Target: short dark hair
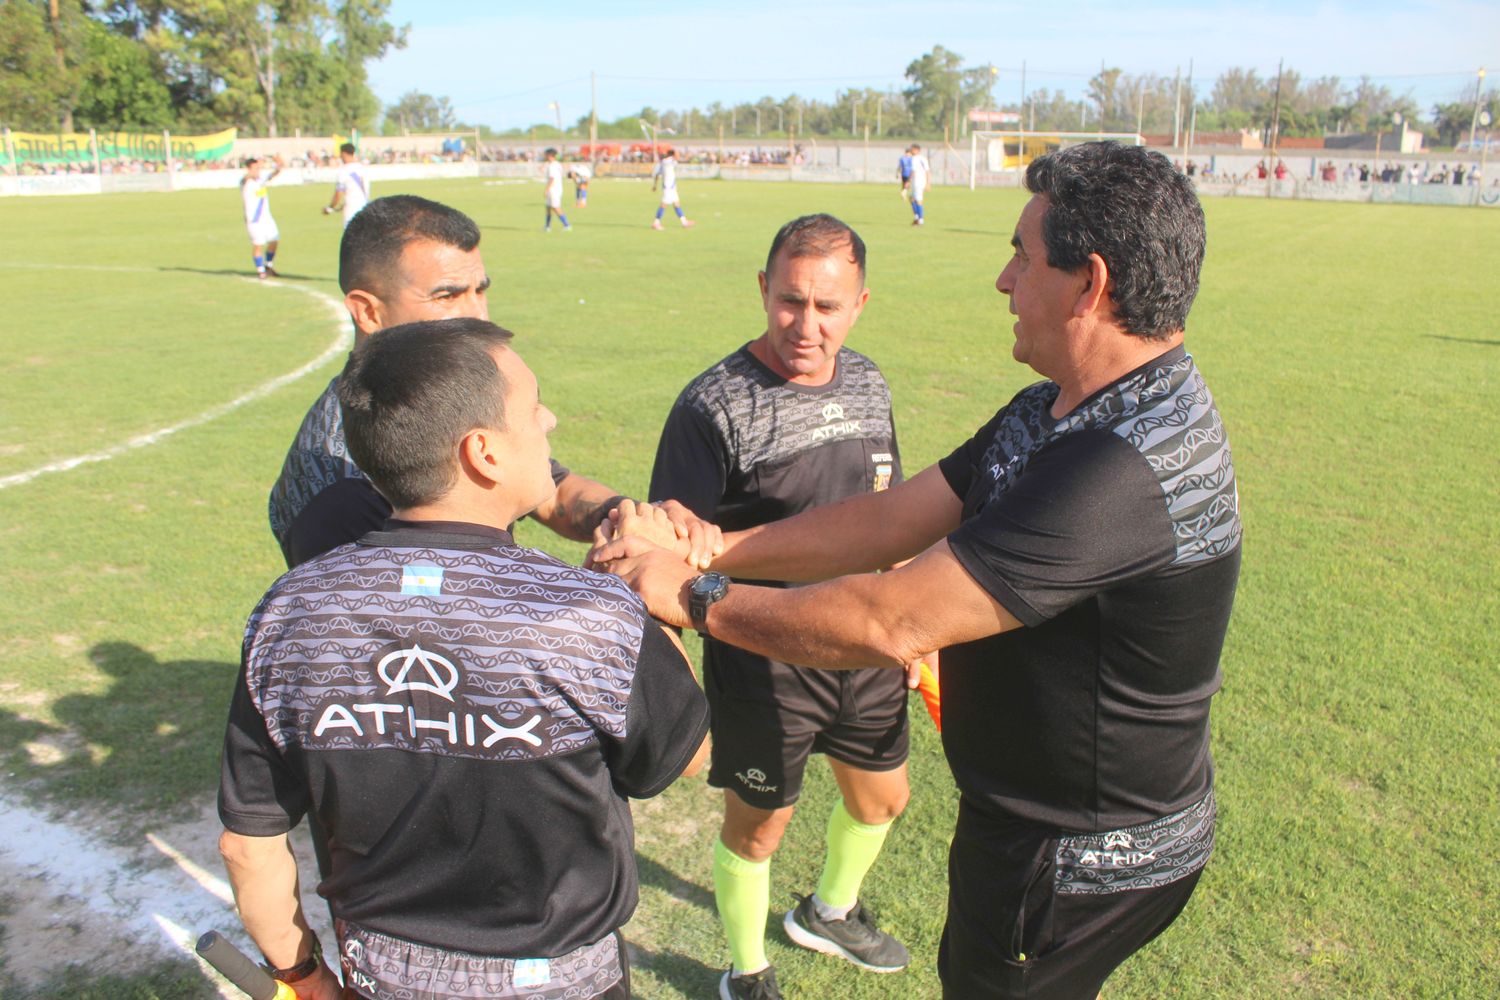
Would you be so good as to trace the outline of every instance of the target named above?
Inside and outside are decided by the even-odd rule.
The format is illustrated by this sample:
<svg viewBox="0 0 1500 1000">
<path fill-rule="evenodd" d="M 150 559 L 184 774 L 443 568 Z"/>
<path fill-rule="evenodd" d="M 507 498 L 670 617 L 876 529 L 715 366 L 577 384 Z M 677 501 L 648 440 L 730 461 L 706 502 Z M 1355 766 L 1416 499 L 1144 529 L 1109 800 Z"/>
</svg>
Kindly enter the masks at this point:
<svg viewBox="0 0 1500 1000">
<path fill-rule="evenodd" d="M 469 252 L 479 244 L 481 234 L 477 225 L 465 214 L 449 206 L 413 195 L 394 195 L 373 200 L 355 215 L 344 231 L 339 254 L 339 282 L 345 295 L 356 288 L 385 294 L 407 244 L 418 240 L 430 240 Z"/>
<path fill-rule="evenodd" d="M 464 435 L 479 427 L 505 430 L 504 400 L 509 386 L 489 352 L 510 343 L 513 333 L 483 319 L 457 318 L 403 324 L 377 332 L 355 346 L 339 380 L 338 395 L 349 454 L 396 510 L 431 504 L 451 491 L 458 473 L 456 450 Z"/>
<path fill-rule="evenodd" d="M 554 157 L 558 155 L 558 149 L 551 147 L 549 147 L 544 150 L 544 156 L 554 156 Z"/>
<path fill-rule="evenodd" d="M 356 154 L 356 148 L 353 143 L 345 142 L 339 146 L 340 153 L 352 155 Z"/>
<path fill-rule="evenodd" d="M 861 282 L 865 278 L 866 244 L 850 226 L 826 212 L 802 216 L 787 223 L 776 233 L 768 253 L 765 271 L 769 278 L 778 255 L 784 251 L 788 259 L 803 257 L 829 257 L 848 246 L 851 262 L 857 266 Z"/>
<path fill-rule="evenodd" d="M 1196 295 L 1206 244 L 1204 213 L 1191 183 L 1165 156 L 1143 148 L 1100 140 L 1055 151 L 1032 162 L 1026 172 L 1026 188 L 1049 202 L 1041 226 L 1049 265 L 1069 272 L 1084 267 L 1091 253 L 1098 253 L 1108 267 L 1113 284 L 1111 300 L 1126 332 L 1146 338 L 1161 338 L 1185 329 L 1187 316 Z"/>
</svg>

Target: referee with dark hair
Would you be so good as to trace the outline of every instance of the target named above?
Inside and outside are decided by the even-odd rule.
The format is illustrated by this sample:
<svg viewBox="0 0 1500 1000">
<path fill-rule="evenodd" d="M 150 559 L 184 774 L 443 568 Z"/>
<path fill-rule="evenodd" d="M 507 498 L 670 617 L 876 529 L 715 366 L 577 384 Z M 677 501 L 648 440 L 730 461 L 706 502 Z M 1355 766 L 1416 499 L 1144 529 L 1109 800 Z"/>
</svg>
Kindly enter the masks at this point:
<svg viewBox="0 0 1500 1000">
<path fill-rule="evenodd" d="M 244 925 L 278 977 L 306 1000 L 389 1000 L 411 996 L 552 1000 L 630 996 L 627 954 L 619 933 L 638 903 L 630 798 L 653 797 L 706 758 L 707 706 L 677 638 L 654 622 L 622 581 L 516 545 L 506 527 L 554 497 L 547 438 L 556 423 L 506 331 L 480 319 L 450 319 L 394 327 L 357 345 L 337 385 L 349 451 L 395 509 L 382 528 L 290 571 L 273 585 L 250 617 L 225 740 L 220 791 L 221 847 Z M 343 994 L 304 918 L 287 833 L 306 816 L 329 862 L 319 890 L 333 913 Z"/>
<path fill-rule="evenodd" d="M 1012 356 L 1045 379 L 1021 391 L 945 459 L 902 484 L 728 536 L 715 567 L 740 579 L 827 580 L 785 590 L 733 583 L 709 603 L 690 604 L 691 574 L 676 557 L 627 536 L 595 551 L 595 560 L 614 560 L 662 620 L 697 626 L 723 641 L 789 662 L 840 670 L 879 662 L 895 671 L 928 649 L 942 648 L 943 743 L 961 798 L 950 854 L 948 919 L 937 962 L 946 997 L 1093 1000 L 1113 969 L 1169 926 L 1187 903 L 1213 848 L 1216 816 L 1208 720 L 1240 565 L 1242 526 L 1228 437 L 1206 382 L 1185 347 L 1185 329 L 1205 250 L 1204 215 L 1190 183 L 1161 155 L 1104 141 L 1067 148 L 1032 162 L 1025 177 L 1031 197 L 1010 240 L 1013 253 L 995 282 L 1015 318 Z M 886 574 L 868 572 L 905 559 L 911 562 Z"/>
</svg>

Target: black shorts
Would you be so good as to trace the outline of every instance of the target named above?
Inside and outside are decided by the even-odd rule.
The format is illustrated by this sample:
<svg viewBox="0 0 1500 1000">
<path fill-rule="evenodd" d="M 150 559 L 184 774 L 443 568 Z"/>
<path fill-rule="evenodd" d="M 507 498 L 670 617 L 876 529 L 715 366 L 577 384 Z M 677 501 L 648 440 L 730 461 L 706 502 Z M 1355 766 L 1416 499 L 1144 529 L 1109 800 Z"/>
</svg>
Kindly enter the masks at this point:
<svg viewBox="0 0 1500 1000">
<path fill-rule="evenodd" d="M 732 789 L 749 806 L 770 810 L 793 804 L 799 798 L 806 761 L 811 753 L 822 753 L 853 768 L 878 772 L 899 768 L 908 757 L 907 694 L 903 672 L 895 669 L 821 670 L 774 662 L 710 640 L 704 643 L 704 685 L 711 712 L 712 760 L 708 781 L 714 787 Z"/>
<path fill-rule="evenodd" d="M 1210 793 L 1206 806 L 1181 822 L 1186 810 L 1159 827 L 1155 844 L 1147 833 L 1124 847 L 1117 831 L 1092 837 L 1078 850 L 1081 838 L 1068 838 L 1027 823 L 988 819 L 961 803 L 949 864 L 949 907 L 937 961 L 945 1000 L 1093 1000 L 1114 969 L 1167 928 L 1183 910 L 1198 881 L 1213 843 L 1213 801 Z M 1097 867 L 1077 878 L 1081 866 L 1112 856 L 1124 864 L 1096 882 Z"/>
</svg>

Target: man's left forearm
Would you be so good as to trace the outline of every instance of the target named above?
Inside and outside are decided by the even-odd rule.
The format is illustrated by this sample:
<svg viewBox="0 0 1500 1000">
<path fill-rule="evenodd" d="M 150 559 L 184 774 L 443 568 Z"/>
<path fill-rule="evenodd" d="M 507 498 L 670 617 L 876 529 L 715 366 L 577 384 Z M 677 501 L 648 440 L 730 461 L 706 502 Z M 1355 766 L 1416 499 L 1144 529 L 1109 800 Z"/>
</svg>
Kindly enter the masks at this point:
<svg viewBox="0 0 1500 1000">
<path fill-rule="evenodd" d="M 270 837 L 249 837 L 225 831 L 220 840 L 220 849 L 244 926 L 268 962 L 278 968 L 290 968 L 305 959 L 310 952 L 314 938 L 301 908 L 297 866 L 286 836 Z"/>
<path fill-rule="evenodd" d="M 604 485 L 570 471 L 558 486 L 553 497 L 535 510 L 533 516 L 552 531 L 564 537 L 577 541 L 589 541 L 602 517 L 606 516 L 609 505 L 621 496 Z"/>
</svg>

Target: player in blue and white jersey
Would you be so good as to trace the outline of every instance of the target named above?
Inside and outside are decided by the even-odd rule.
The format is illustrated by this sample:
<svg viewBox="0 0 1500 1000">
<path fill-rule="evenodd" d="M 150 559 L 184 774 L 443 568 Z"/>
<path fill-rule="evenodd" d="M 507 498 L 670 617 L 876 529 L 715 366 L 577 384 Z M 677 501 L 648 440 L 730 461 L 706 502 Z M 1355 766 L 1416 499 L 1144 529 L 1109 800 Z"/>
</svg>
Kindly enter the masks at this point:
<svg viewBox="0 0 1500 1000">
<path fill-rule="evenodd" d="M 664 211 L 668 206 L 672 207 L 683 228 L 691 227 L 696 223 L 686 217 L 680 203 L 680 198 L 677 186 L 675 151 L 669 147 L 664 150 L 653 175 L 653 192 L 657 189 L 658 181 L 662 187 L 661 200 L 652 224 L 652 229 L 661 230 Z"/>
<path fill-rule="evenodd" d="M 558 151 L 554 148 L 547 148 L 544 153 L 544 176 L 545 232 L 550 232 L 552 219 L 554 215 L 560 220 L 564 231 L 571 231 L 571 226 L 561 207 L 564 183 L 564 168 L 558 160 Z"/>
<path fill-rule="evenodd" d="M 908 188 L 908 194 L 914 217 L 911 225 L 922 226 L 925 220 L 924 205 L 925 192 L 928 185 L 931 173 L 930 163 L 918 143 L 911 146 L 911 170 Z"/>
<path fill-rule="evenodd" d="M 341 165 L 335 177 L 335 190 L 332 200 L 322 211 L 328 215 L 342 207 L 343 213 L 343 223 L 346 228 L 350 221 L 370 200 L 370 186 L 366 165 L 358 161 L 355 146 L 351 143 L 343 143 L 340 148 Z"/>
<path fill-rule="evenodd" d="M 268 189 L 270 183 L 284 165 L 280 156 L 276 157 L 270 172 L 262 176 L 264 158 L 253 156 L 246 161 L 246 172 L 240 183 L 245 221 L 252 247 L 252 254 L 258 277 L 263 280 L 276 275 L 273 263 L 279 242 L 279 232 L 270 209 Z"/>
</svg>

